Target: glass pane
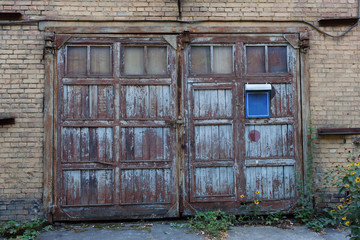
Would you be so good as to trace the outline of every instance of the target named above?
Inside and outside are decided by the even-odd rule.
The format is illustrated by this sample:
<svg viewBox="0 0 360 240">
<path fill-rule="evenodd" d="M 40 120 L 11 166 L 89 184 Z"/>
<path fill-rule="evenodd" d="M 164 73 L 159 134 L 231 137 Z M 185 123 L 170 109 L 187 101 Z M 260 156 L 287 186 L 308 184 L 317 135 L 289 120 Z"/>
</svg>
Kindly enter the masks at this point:
<svg viewBox="0 0 360 240">
<path fill-rule="evenodd" d="M 233 72 L 233 60 L 232 47 L 213 47 L 213 60 L 214 58 L 213 69 L 214 73 L 221 74 L 228 74 Z"/>
<path fill-rule="evenodd" d="M 192 73 L 203 74 L 210 73 L 210 66 L 211 62 L 210 55 L 210 47 L 191 47 L 191 71 Z"/>
<path fill-rule="evenodd" d="M 111 72 L 110 47 L 91 47 L 90 50 L 90 74 L 103 75 L 107 75 L 111 74 Z"/>
<path fill-rule="evenodd" d="M 288 72 L 287 67 L 287 48 L 285 47 L 268 47 L 269 70 L 270 73 L 281 73 Z"/>
<path fill-rule="evenodd" d="M 142 47 L 125 47 L 124 60 L 124 73 L 127 75 L 143 75 L 144 73 L 144 48 Z"/>
<path fill-rule="evenodd" d="M 71 46 L 67 47 L 67 73 L 73 75 L 77 74 L 84 75 L 86 74 L 87 58 L 87 47 L 69 47 Z"/>
<path fill-rule="evenodd" d="M 265 73 L 265 47 L 246 47 L 246 59 L 247 69 L 247 73 Z"/>
<path fill-rule="evenodd" d="M 165 47 L 149 47 L 147 48 L 148 56 L 148 64 L 147 73 L 150 74 L 167 74 L 167 48 Z"/>
</svg>

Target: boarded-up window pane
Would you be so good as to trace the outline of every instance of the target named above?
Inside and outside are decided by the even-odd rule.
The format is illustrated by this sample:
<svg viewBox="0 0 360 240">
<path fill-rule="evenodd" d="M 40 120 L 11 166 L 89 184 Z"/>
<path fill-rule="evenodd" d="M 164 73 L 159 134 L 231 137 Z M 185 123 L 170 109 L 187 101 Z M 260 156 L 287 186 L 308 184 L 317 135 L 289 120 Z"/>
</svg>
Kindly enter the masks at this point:
<svg viewBox="0 0 360 240">
<path fill-rule="evenodd" d="M 233 64 L 232 47 L 214 47 L 213 50 L 213 57 L 214 61 L 213 65 L 214 73 L 221 74 L 228 74 L 233 72 Z"/>
<path fill-rule="evenodd" d="M 265 47 L 246 47 L 246 59 L 247 69 L 247 73 L 265 73 Z"/>
<path fill-rule="evenodd" d="M 90 50 L 90 74 L 101 75 L 107 75 L 111 74 L 111 72 L 110 47 L 91 47 Z"/>
<path fill-rule="evenodd" d="M 149 47 L 147 48 L 148 54 L 148 68 L 147 70 L 148 74 L 166 74 L 167 72 L 167 48 L 165 47 Z"/>
<path fill-rule="evenodd" d="M 128 75 L 143 75 L 144 73 L 144 48 L 142 47 L 125 47 L 124 62 L 124 73 Z"/>
<path fill-rule="evenodd" d="M 68 47 L 67 50 L 67 73 L 72 75 L 77 74 L 84 75 L 86 74 L 87 58 L 87 47 Z"/>
<path fill-rule="evenodd" d="M 191 71 L 192 73 L 203 74 L 210 73 L 210 67 L 211 63 L 210 54 L 210 47 L 191 47 Z"/>
<path fill-rule="evenodd" d="M 287 48 L 285 47 L 268 47 L 269 68 L 269 72 L 272 73 L 280 73 L 287 72 Z"/>
</svg>

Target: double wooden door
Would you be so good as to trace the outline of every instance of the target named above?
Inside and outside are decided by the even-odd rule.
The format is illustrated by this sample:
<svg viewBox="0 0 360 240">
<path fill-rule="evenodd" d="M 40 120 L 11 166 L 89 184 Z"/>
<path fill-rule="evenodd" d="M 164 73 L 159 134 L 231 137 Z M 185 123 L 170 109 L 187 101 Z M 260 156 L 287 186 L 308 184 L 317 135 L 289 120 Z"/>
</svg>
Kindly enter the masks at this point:
<svg viewBox="0 0 360 240">
<path fill-rule="evenodd" d="M 147 38 L 71 38 L 57 53 L 57 106 L 56 133 L 57 145 L 54 220 L 76 220 L 177 217 L 220 208 L 231 213 L 242 213 L 241 205 L 259 198 L 264 206 L 271 205 L 275 208 L 285 208 L 293 202 L 295 195 L 294 169 L 300 164 L 296 144 L 298 140 L 296 53 L 281 37 L 263 38 L 252 41 L 241 36 L 224 38 L 194 37 L 190 43 L 182 44 L 180 35 L 176 46 L 161 36 Z M 272 83 L 271 119 L 245 119 L 244 86 L 245 82 L 260 83 Z"/>
</svg>

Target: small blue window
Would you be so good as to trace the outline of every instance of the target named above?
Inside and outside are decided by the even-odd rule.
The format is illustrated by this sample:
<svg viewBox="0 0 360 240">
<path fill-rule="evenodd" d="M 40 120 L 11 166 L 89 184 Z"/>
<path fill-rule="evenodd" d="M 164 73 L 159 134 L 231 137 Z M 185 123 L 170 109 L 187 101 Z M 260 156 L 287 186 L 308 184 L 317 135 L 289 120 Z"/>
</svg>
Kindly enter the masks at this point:
<svg viewBox="0 0 360 240">
<path fill-rule="evenodd" d="M 246 118 L 270 118 L 270 97 L 271 85 L 269 84 L 246 84 L 245 87 L 245 92 L 246 114 Z"/>
</svg>

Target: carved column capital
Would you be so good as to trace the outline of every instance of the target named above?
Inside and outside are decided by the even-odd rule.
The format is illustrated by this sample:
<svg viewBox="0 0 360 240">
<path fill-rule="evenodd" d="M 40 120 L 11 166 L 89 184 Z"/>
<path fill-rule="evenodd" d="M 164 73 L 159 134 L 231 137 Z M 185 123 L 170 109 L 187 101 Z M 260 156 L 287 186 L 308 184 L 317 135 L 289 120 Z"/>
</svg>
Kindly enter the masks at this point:
<svg viewBox="0 0 360 240">
<path fill-rule="evenodd" d="M 300 33 L 300 44 L 299 44 L 301 52 L 303 53 L 307 53 L 310 47 L 310 38 L 308 33 L 307 31 L 303 33 Z"/>
<path fill-rule="evenodd" d="M 54 43 L 55 37 L 52 33 L 50 36 L 50 34 L 45 36 L 45 47 L 44 52 L 45 56 L 47 54 L 52 54 L 52 56 L 55 52 L 55 47 Z"/>
</svg>

